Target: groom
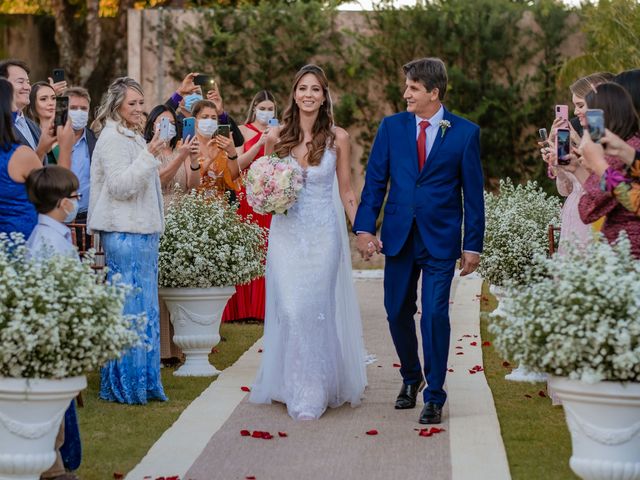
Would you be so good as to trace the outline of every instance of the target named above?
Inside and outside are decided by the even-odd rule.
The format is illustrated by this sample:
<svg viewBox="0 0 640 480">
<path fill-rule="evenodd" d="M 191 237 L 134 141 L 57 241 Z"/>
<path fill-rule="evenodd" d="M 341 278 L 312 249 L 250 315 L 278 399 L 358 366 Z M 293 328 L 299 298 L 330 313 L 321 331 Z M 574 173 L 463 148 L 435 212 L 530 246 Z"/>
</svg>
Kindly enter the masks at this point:
<svg viewBox="0 0 640 480">
<path fill-rule="evenodd" d="M 406 77 L 404 97 L 407 103 L 407 111 L 386 117 L 381 122 L 369 158 L 361 201 L 353 228 L 361 255 L 367 260 L 374 252 L 385 253 L 384 299 L 391 335 L 400 361 L 403 384 L 395 404 L 396 409 L 415 408 L 417 393 L 428 383 L 423 395 L 425 404 L 418 420 L 423 424 L 436 424 L 441 422 L 442 407 L 446 400 L 444 387 L 450 338 L 449 307 L 449 294 L 457 258 L 461 258 L 462 275 L 467 275 L 477 268 L 483 241 L 484 229 L 483 177 L 479 153 L 479 126 L 446 110 L 441 103 L 447 88 L 447 76 L 445 64 L 439 58 L 422 58 L 404 65 L 403 70 Z M 420 320 L 424 365 L 421 369 L 414 316 L 417 311 L 417 283 L 422 272 L 422 314 Z M 376 237 L 376 223 L 389 185 L 380 242 Z M 464 242 L 460 231 L 464 221 Z"/>
</svg>

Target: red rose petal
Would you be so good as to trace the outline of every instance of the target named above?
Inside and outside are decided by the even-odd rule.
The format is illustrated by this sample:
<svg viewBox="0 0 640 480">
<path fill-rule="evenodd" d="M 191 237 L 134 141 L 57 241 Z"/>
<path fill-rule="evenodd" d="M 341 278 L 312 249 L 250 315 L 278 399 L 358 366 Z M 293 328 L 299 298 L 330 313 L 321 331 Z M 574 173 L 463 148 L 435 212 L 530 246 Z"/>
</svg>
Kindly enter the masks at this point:
<svg viewBox="0 0 640 480">
<path fill-rule="evenodd" d="M 114 480 L 119 480 L 124 478 L 124 474 L 120 472 L 114 472 L 113 475 Z"/>
<path fill-rule="evenodd" d="M 263 350 L 261 347 L 258 351 L 258 353 L 262 353 L 263 351 Z"/>
<path fill-rule="evenodd" d="M 461 346 L 457 346 L 454 348 L 459 349 L 463 349 L 463 347 Z"/>
<path fill-rule="evenodd" d="M 476 370 L 470 369 L 469 372 L 471 374 L 473 374 L 477 373 Z"/>
<path fill-rule="evenodd" d="M 448 369 L 448 372 L 454 372 L 454 369 L 450 369 L 452 368 Z"/>
<path fill-rule="evenodd" d="M 478 338 L 478 335 L 473 335 L 473 338 Z"/>
<path fill-rule="evenodd" d="M 480 294 L 476 294 L 476 296 L 475 294 L 476 298 L 480 298 L 483 296 Z"/>
<path fill-rule="evenodd" d="M 482 296 L 481 299 L 486 302 L 490 300 L 489 299 L 487 296 Z"/>
<path fill-rule="evenodd" d="M 483 367 L 480 365 L 476 365 L 472 368 L 476 371 L 483 371 Z"/>
<path fill-rule="evenodd" d="M 248 476 L 247 477 L 246 475 L 245 480 L 256 480 L 256 477 L 252 475 Z"/>
<path fill-rule="evenodd" d="M 419 315 L 421 315 L 422 312 L 420 311 L 422 310 L 418 310 L 417 313 Z"/>
<path fill-rule="evenodd" d="M 214 347 L 211 352 L 211 353 L 216 354 L 214 353 L 219 353 L 219 350 L 215 347 Z"/>
<path fill-rule="evenodd" d="M 278 432 L 279 437 L 286 437 L 289 435 L 285 432 Z"/>
<path fill-rule="evenodd" d="M 477 342 L 473 341 L 475 342 L 471 342 L 470 345 L 473 346 L 477 346 Z"/>
<path fill-rule="evenodd" d="M 457 352 L 456 355 L 464 355 L 464 353 L 462 352 Z"/>
<path fill-rule="evenodd" d="M 245 386 L 242 386 L 241 389 L 243 392 L 249 392 L 251 391 L 249 387 Z"/>
<path fill-rule="evenodd" d="M 543 390 L 540 390 L 538 393 L 539 396 L 543 398 L 547 398 L 545 397 L 547 396 Z"/>
<path fill-rule="evenodd" d="M 523 395 L 527 398 L 532 398 L 532 396 L 528 394 Z"/>
<path fill-rule="evenodd" d="M 428 437 L 432 436 L 432 432 L 431 434 L 427 429 L 423 429 L 419 431 L 419 436 L 424 437 Z"/>
<path fill-rule="evenodd" d="M 378 431 L 376 429 L 372 429 L 372 430 L 367 431 L 366 434 L 369 435 L 378 435 Z"/>
<path fill-rule="evenodd" d="M 172 476 L 170 477 L 165 477 L 165 480 L 180 480 L 179 476 Z"/>
<path fill-rule="evenodd" d="M 269 440 L 275 437 L 268 432 L 262 432 L 262 439 Z"/>
<path fill-rule="evenodd" d="M 393 367 L 398 368 L 402 367 L 401 366 L 401 364 L 395 363 L 393 363 Z"/>
<path fill-rule="evenodd" d="M 503 367 L 508 368 L 511 366 L 509 362 L 507 361 L 503 361 L 502 364 Z"/>
<path fill-rule="evenodd" d="M 244 437 L 251 436 L 251 432 L 248 430 L 241 430 L 240 433 L 240 435 Z"/>
<path fill-rule="evenodd" d="M 466 338 L 471 338 L 471 335 L 467 334 L 464 334 L 463 337 Z"/>
<path fill-rule="evenodd" d="M 377 368 L 382 368 L 382 365 L 377 365 Z"/>
<path fill-rule="evenodd" d="M 484 341 L 482 344 L 482 346 L 491 346 L 491 342 L 489 341 Z"/>
<path fill-rule="evenodd" d="M 253 437 L 251 438 L 262 438 L 262 436 L 264 432 L 260 431 L 254 431 L 251 436 Z"/>
</svg>

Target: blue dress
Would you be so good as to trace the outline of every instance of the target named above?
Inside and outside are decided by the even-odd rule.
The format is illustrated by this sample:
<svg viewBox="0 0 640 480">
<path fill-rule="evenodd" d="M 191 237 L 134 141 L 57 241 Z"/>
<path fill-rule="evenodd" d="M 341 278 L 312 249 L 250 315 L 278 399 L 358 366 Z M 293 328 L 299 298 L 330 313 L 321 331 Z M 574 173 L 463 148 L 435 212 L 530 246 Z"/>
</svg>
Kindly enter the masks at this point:
<svg viewBox="0 0 640 480">
<path fill-rule="evenodd" d="M 6 151 L 0 147 L 0 233 L 7 233 L 18 232 L 23 234 L 26 241 L 37 224 L 37 213 L 33 204 L 29 201 L 26 189 L 25 184 L 16 182 L 9 176 L 8 169 L 8 163 L 16 149 L 21 145 L 13 143 L 10 148 Z"/>
<path fill-rule="evenodd" d="M 109 361 L 101 370 L 101 378 L 100 399 L 130 404 L 145 404 L 150 400 L 167 401 L 161 381 L 160 367 L 159 315 L 158 292 L 158 262 L 159 234 L 142 234 L 115 232 L 101 232 L 100 236 L 104 248 L 109 281 L 116 273 L 121 276 L 119 282 L 131 285 L 135 288 L 125 299 L 124 314 L 133 314 L 146 313 L 147 321 L 143 334 L 143 343 L 124 352 L 121 358 Z"/>
</svg>

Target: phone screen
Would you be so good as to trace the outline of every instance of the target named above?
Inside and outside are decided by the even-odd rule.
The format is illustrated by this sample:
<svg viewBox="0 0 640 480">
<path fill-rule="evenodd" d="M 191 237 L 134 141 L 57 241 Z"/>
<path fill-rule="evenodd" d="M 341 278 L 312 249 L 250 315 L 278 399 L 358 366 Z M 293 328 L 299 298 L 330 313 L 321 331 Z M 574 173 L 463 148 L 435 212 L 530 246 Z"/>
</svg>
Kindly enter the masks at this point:
<svg viewBox="0 0 640 480">
<path fill-rule="evenodd" d="M 56 98 L 56 102 L 54 122 L 54 126 L 63 126 L 67 123 L 69 99 L 68 96 L 60 96 Z"/>
<path fill-rule="evenodd" d="M 567 129 L 557 129 L 557 154 L 558 164 L 563 165 L 568 165 L 570 162 L 571 145 L 570 136 L 570 131 Z"/>
<path fill-rule="evenodd" d="M 191 117 L 187 118 L 183 118 L 183 128 L 182 137 L 185 141 L 187 137 L 193 137 L 195 134 L 195 118 Z"/>
<path fill-rule="evenodd" d="M 228 125 L 223 124 L 218 126 L 216 133 L 216 135 L 219 135 L 224 136 L 228 138 L 230 137 L 230 126 Z"/>
<path fill-rule="evenodd" d="M 588 125 L 589 133 L 591 138 L 594 142 L 598 143 L 605 133 L 605 128 L 604 115 L 603 110 L 599 109 L 588 109 L 586 112 L 586 118 Z"/>
</svg>

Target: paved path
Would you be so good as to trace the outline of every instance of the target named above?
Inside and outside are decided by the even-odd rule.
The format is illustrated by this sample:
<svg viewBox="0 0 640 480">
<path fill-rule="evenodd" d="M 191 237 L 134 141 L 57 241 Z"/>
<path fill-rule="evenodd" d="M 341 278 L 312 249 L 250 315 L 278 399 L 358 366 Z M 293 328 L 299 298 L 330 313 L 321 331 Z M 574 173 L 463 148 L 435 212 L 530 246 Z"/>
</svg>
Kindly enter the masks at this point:
<svg viewBox="0 0 640 480">
<path fill-rule="evenodd" d="M 470 374 L 469 369 L 482 363 L 481 340 L 479 336 L 479 307 L 480 279 L 454 279 L 451 296 L 452 340 L 447 389 L 449 394 L 442 432 L 430 437 L 420 437 L 415 429 L 422 427 L 416 422 L 422 405 L 413 410 L 395 411 L 393 404 L 400 382 L 399 371 L 392 365 L 398 361 L 389 336 L 382 301 L 382 282 L 375 274 L 355 281 L 363 316 L 365 341 L 368 351 L 376 355 L 378 362 L 368 366 L 369 385 L 362 406 L 354 409 L 347 406 L 330 410 L 317 422 L 294 422 L 288 417 L 285 407 L 278 404 L 270 406 L 250 404 L 240 387 L 252 383 L 260 358 L 261 341 L 253 346 L 196 400 L 187 408 L 173 426 L 159 439 L 139 465 L 126 478 L 132 480 L 142 480 L 145 476 L 178 475 L 184 480 L 244 479 L 253 476 L 258 480 L 303 478 L 339 480 L 417 478 L 440 480 L 485 479 L 498 480 L 510 478 L 506 458 L 491 394 L 483 373 Z M 276 436 L 271 441 L 240 436 L 242 429 L 268 431 Z M 378 436 L 365 435 L 370 429 L 377 429 Z M 279 437 L 277 432 L 286 432 L 287 437 Z M 468 345 L 475 340 L 477 346 Z"/>
</svg>

